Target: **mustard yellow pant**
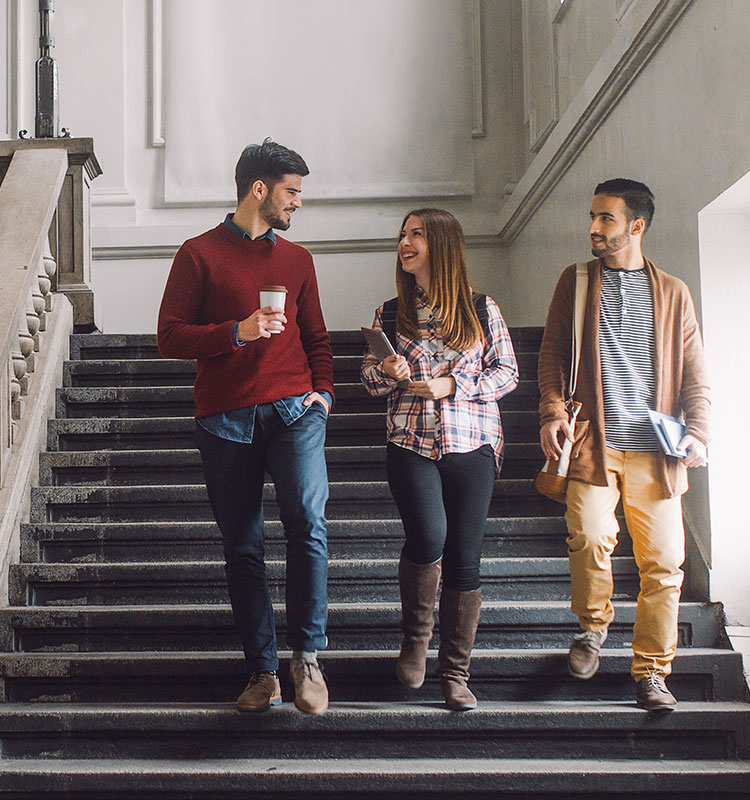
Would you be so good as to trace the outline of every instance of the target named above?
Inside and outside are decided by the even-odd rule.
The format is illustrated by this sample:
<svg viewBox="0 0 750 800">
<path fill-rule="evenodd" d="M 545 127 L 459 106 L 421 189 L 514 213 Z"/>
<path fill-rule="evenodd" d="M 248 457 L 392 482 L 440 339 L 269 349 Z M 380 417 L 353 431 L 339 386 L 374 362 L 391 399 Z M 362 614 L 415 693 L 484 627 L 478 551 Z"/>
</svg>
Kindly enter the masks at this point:
<svg viewBox="0 0 750 800">
<path fill-rule="evenodd" d="M 640 585 L 632 645 L 634 655 L 630 673 L 637 682 L 651 671 L 669 675 L 678 640 L 678 610 L 683 574 L 680 568 L 685 558 L 685 541 L 680 497 L 662 499 L 657 478 L 658 455 L 654 453 L 607 449 L 608 486 L 600 487 L 573 480 L 569 481 L 566 498 L 569 558 L 571 575 L 572 610 L 578 616 L 581 629 L 597 631 L 607 628 L 615 616 L 611 600 L 613 588 L 611 556 L 616 545 L 619 529 L 614 510 L 621 497 L 640 577 Z"/>
</svg>

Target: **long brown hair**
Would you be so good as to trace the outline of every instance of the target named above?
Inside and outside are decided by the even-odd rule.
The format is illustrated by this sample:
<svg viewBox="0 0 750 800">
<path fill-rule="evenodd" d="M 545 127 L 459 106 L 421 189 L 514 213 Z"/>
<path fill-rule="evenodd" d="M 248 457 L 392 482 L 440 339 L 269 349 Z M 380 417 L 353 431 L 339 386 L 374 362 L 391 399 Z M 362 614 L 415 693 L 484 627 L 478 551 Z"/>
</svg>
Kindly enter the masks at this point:
<svg viewBox="0 0 750 800">
<path fill-rule="evenodd" d="M 441 335 L 444 342 L 454 350 L 465 350 L 482 340 L 483 332 L 472 298 L 465 262 L 465 239 L 460 223 L 453 215 L 443 209 L 423 208 L 406 213 L 399 230 L 401 234 L 409 217 L 420 217 L 424 228 L 429 257 L 430 275 L 429 307 L 441 319 Z M 396 272 L 396 282 L 398 295 L 397 330 L 411 338 L 420 338 L 415 299 L 417 285 L 415 277 L 403 269 L 400 257 L 397 253 Z"/>
</svg>

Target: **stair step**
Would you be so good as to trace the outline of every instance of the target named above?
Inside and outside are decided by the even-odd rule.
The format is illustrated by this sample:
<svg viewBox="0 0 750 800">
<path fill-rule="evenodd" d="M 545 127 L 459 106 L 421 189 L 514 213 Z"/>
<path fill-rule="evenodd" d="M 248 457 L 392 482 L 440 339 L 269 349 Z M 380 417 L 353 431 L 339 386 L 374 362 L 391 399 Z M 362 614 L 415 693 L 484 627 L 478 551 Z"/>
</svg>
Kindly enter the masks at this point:
<svg viewBox="0 0 750 800">
<path fill-rule="evenodd" d="M 74 361 L 65 361 L 63 369 L 63 387 L 100 387 L 113 386 L 122 387 L 193 386 L 196 370 L 195 361 L 154 358 L 156 359 L 117 359 Z M 335 383 L 359 383 L 362 356 L 347 355 L 333 358 Z"/>
<path fill-rule="evenodd" d="M 664 800 L 669 797 L 682 800 L 728 800 L 747 797 L 750 790 L 750 761 L 615 759 L 607 758 L 558 759 L 470 758 L 316 759 L 294 758 L 188 758 L 188 747 L 178 760 L 101 758 L 94 760 L 7 759 L 0 774 L 0 794 L 35 792 L 46 798 L 107 798 L 111 800 L 213 800 L 217 798 L 263 798 L 324 797 L 334 799 L 374 800 L 386 797 L 393 800 L 416 799 L 466 800 L 467 796 L 497 800 L 567 800 L 580 795 L 589 800 Z"/>
<path fill-rule="evenodd" d="M 194 361 L 156 358 L 146 359 L 113 358 L 96 360 L 66 361 L 63 365 L 63 387 L 71 387 L 88 388 L 92 387 L 183 386 L 192 386 L 195 379 L 196 370 Z"/>
<path fill-rule="evenodd" d="M 61 451 L 190 449 L 195 447 L 195 420 L 191 417 L 158 417 L 152 418 L 51 419 L 48 423 L 48 449 Z M 385 415 L 377 413 L 338 415 L 334 413 L 328 421 L 326 442 L 329 446 L 352 445 L 382 445 L 385 441 Z"/>
<path fill-rule="evenodd" d="M 11 605 L 56 606 L 79 605 L 126 605 L 222 603 L 227 601 L 226 575 L 223 562 L 99 564 L 17 564 L 10 567 L 9 601 Z M 568 599 L 570 595 L 568 558 L 483 558 L 481 568 L 484 601 Z M 331 560 L 328 570 L 328 597 L 330 602 L 395 602 L 399 600 L 397 559 L 367 559 Z M 616 599 L 636 599 L 639 588 L 638 570 L 632 558 L 617 557 L 612 560 Z M 286 562 L 266 559 L 267 577 L 273 602 L 282 602 L 285 596 Z"/>
<path fill-rule="evenodd" d="M 136 359 L 121 358 L 111 359 L 76 361 L 65 361 L 63 368 L 63 387 L 100 387 L 193 386 L 196 372 L 194 361 L 156 358 L 150 359 Z M 362 355 L 333 355 L 334 379 L 336 383 L 359 383 Z M 538 355 L 534 353 L 516 353 L 521 381 L 536 382 Z"/>
<path fill-rule="evenodd" d="M 162 359 L 157 346 L 155 334 L 110 334 L 95 333 L 91 334 L 73 334 L 70 339 L 70 357 L 74 360 L 109 360 L 128 359 L 140 360 Z M 329 331 L 332 349 L 335 353 L 343 355 L 357 355 L 361 357 L 364 351 L 364 340 L 360 330 Z M 519 329 L 519 336 L 524 341 L 529 340 L 528 349 L 534 350 L 534 343 L 539 336 L 539 331 L 533 328 Z"/>
<path fill-rule="evenodd" d="M 161 357 L 157 347 L 155 334 L 111 334 L 93 333 L 91 334 L 75 334 L 70 337 L 70 356 L 72 360 L 131 359 L 157 359 Z M 365 345 L 363 336 L 359 330 L 330 330 L 329 334 L 334 355 L 349 355 L 362 357 Z M 535 325 L 527 327 L 514 327 L 508 328 L 516 353 L 538 353 L 544 328 Z"/>
<path fill-rule="evenodd" d="M 257 758 L 329 758 L 333 751 L 340 758 L 440 758 L 453 759 L 502 755 L 506 758 L 606 758 L 617 752 L 618 759 L 658 759 L 719 761 L 748 758 L 748 717 L 746 704 L 726 702 L 713 704 L 683 702 L 675 713 L 654 715 L 636 708 L 634 702 L 485 702 L 469 714 L 451 714 L 440 704 L 429 702 L 379 703 L 334 702 L 323 716 L 303 715 L 289 702 L 267 713 L 251 716 L 237 712 L 232 704 L 158 704 L 149 706 L 25 705 L 0 705 L 0 739 L 4 758 L 37 758 L 54 752 L 56 759 L 98 758 L 182 758 L 188 747 L 205 758 L 245 758 L 250 751 Z"/>
<path fill-rule="evenodd" d="M 48 422 L 48 449 L 61 451 L 185 449 L 195 448 L 195 420 L 191 417 L 61 419 L 53 419 Z M 386 440 L 386 422 L 384 413 L 361 413 L 339 414 L 334 412 L 328 421 L 326 442 L 327 446 L 382 445 Z M 506 442 L 525 443 L 538 443 L 538 415 L 536 411 L 507 411 L 502 414 Z"/>
<path fill-rule="evenodd" d="M 214 522 L 150 522 L 52 523 L 27 524 L 21 525 L 21 558 L 23 562 L 82 563 L 219 560 L 222 556 L 220 533 Z M 484 557 L 566 557 L 566 530 L 564 520 L 558 517 L 492 517 L 488 518 L 483 547 Z M 403 528 L 399 519 L 328 520 L 327 529 L 330 558 L 378 557 L 398 558 L 404 542 Z M 266 521 L 266 554 L 268 558 L 283 558 L 286 548 L 280 521 Z M 616 553 L 620 555 L 632 555 L 632 544 L 627 533 L 621 533 Z"/>
<path fill-rule="evenodd" d="M 161 358 L 156 342 L 156 334 L 112 334 L 92 333 L 90 334 L 75 334 L 70 336 L 70 356 L 72 360 L 105 359 L 157 359 Z"/>
<path fill-rule="evenodd" d="M 228 605 L 183 604 L 176 606 L 132 606 L 8 607 L 0 609 L 0 651 L 11 652 L 170 651 L 192 649 L 199 651 L 236 650 L 239 644 Z M 515 648 L 568 647 L 572 635 L 580 629 L 566 601 L 494 601 L 482 604 L 476 648 Z M 329 607 L 328 629 L 329 647 L 333 650 L 370 649 L 396 649 L 400 644 L 400 603 L 373 602 L 366 604 L 332 603 Z M 686 602 L 680 604 L 678 643 L 680 647 L 717 647 L 721 639 L 720 605 Z M 613 647 L 624 646 L 631 641 L 635 614 L 635 602 L 615 601 L 616 617 L 609 629 L 608 644 Z M 285 622 L 282 606 L 276 605 L 275 612 L 279 641 L 284 642 Z"/>
<path fill-rule="evenodd" d="M 210 521 L 213 517 L 204 485 L 176 485 L 172 486 L 36 487 L 31 492 L 31 522 L 177 521 Z M 364 481 L 330 482 L 326 514 L 329 519 L 397 518 L 397 512 L 387 482 Z M 496 481 L 489 513 L 495 517 L 502 513 L 515 516 L 525 512 L 530 515 L 559 515 L 561 505 L 537 494 L 531 479 L 508 479 Z M 263 487 L 266 519 L 278 519 L 278 509 L 275 502 L 275 489 L 271 483 Z"/>
<path fill-rule="evenodd" d="M 200 455 L 197 449 L 147 450 L 45 452 L 40 453 L 39 470 L 39 483 L 44 486 L 97 485 L 119 486 L 124 485 L 194 484 L 203 482 L 204 477 Z M 350 480 L 385 480 L 385 443 L 376 446 L 362 447 L 327 447 L 326 451 L 329 479 L 333 481 Z M 505 460 L 501 478 L 534 477 L 541 464 L 540 448 L 535 444 L 511 444 L 505 448 Z"/>
<path fill-rule="evenodd" d="M 133 387 L 111 386 L 110 387 L 62 388 L 56 390 L 56 417 L 74 419 L 103 418 L 152 418 L 180 416 L 192 416 L 196 413 L 192 386 L 161 386 Z M 384 412 L 386 404 L 385 398 L 370 396 L 360 383 L 352 384 L 340 384 L 335 387 L 336 397 L 335 413 L 340 414 L 348 411 L 373 412 Z"/>
<path fill-rule="evenodd" d="M 127 653 L 0 654 L 5 702 L 137 703 L 142 702 L 229 702 L 239 695 L 247 679 L 247 669 L 241 652 L 153 652 Z M 630 649 L 604 647 L 601 652 L 600 669 L 590 681 L 578 681 L 567 674 L 566 649 L 476 650 L 471 661 L 471 689 L 481 701 L 508 701 L 521 702 L 575 700 L 632 700 L 635 688 L 629 673 L 632 654 Z M 333 701 L 389 702 L 402 701 L 442 701 L 435 650 L 429 650 L 425 685 L 417 692 L 403 688 L 394 675 L 397 651 L 328 651 L 320 655 Z M 730 650 L 688 648 L 678 650 L 668 685 L 680 702 L 743 701 L 746 691 L 741 672 L 742 655 Z M 294 696 L 286 671 L 290 652 L 281 652 L 282 667 L 280 673 L 285 698 Z"/>
<path fill-rule="evenodd" d="M 101 418 L 152 418 L 195 415 L 195 406 L 192 385 L 142 386 L 116 386 L 69 387 L 56 389 L 56 414 L 58 418 L 78 419 Z M 386 397 L 371 396 L 360 382 L 354 383 L 337 383 L 335 387 L 336 400 L 334 414 L 386 412 Z M 520 410 L 537 407 L 539 395 L 536 381 L 521 381 L 515 390 L 499 402 L 501 410 Z"/>
</svg>

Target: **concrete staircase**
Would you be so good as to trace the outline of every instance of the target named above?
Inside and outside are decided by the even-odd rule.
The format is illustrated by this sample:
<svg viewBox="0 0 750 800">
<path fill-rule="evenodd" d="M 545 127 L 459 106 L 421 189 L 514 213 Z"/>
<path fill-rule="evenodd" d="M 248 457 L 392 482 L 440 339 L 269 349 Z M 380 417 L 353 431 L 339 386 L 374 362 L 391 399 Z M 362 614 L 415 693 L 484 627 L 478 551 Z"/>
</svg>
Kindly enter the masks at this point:
<svg viewBox="0 0 750 800">
<path fill-rule="evenodd" d="M 670 686 L 681 701 L 674 714 L 648 714 L 636 708 L 628 667 L 638 579 L 626 534 L 615 559 L 617 613 L 596 678 L 584 684 L 567 677 L 564 656 L 577 624 L 568 607 L 569 583 L 561 508 L 535 494 L 531 479 L 538 465 L 535 371 L 540 330 L 512 330 L 523 379 L 519 390 L 502 402 L 508 442 L 503 476 L 496 484 L 483 557 L 484 603 L 472 669 L 472 686 L 481 704 L 473 713 L 448 713 L 441 704 L 432 651 L 428 680 L 420 692 L 404 691 L 392 674 L 400 619 L 396 576 L 402 533 L 384 476 L 384 403 L 369 397 L 357 383 L 361 349 L 358 333 L 334 333 L 338 405 L 329 423 L 330 648 L 322 657 L 333 703 L 322 717 L 304 716 L 290 703 L 261 715 L 239 714 L 232 705 L 246 678 L 226 596 L 219 535 L 210 513 L 192 433 L 192 363 L 160 360 L 152 336 L 74 335 L 55 420 L 49 423 L 49 452 L 40 454 L 40 486 L 32 492 L 30 522 L 23 526 L 21 562 L 10 569 L 10 607 L 0 610 L 0 663 L 4 704 L 0 704 L 0 798 L 258 798 L 262 797 L 447 798 L 722 798 L 750 796 L 750 717 L 740 655 L 728 649 L 719 607 L 685 598 L 680 613 L 680 646 Z M 269 573 L 276 600 L 283 598 L 283 541 L 271 486 L 267 490 Z M 284 617 L 281 604 L 276 615 L 283 643 Z"/>
</svg>

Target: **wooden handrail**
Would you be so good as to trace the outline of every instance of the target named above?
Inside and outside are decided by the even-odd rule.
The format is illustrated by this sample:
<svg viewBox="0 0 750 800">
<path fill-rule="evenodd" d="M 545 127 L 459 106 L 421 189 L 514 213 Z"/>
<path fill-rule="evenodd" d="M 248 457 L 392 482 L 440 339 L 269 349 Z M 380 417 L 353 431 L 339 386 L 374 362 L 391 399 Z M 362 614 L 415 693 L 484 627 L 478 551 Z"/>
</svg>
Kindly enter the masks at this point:
<svg viewBox="0 0 750 800">
<path fill-rule="evenodd" d="M 60 149 L 23 149 L 14 154 L 0 187 L 0 487 L 5 483 L 11 447 L 13 443 L 14 422 L 21 418 L 29 368 L 33 363 L 34 351 L 39 349 L 39 332 L 44 329 L 45 313 L 49 308 L 50 275 L 54 273 L 54 263 L 49 254 L 49 231 L 68 165 L 67 152 Z"/>
</svg>

